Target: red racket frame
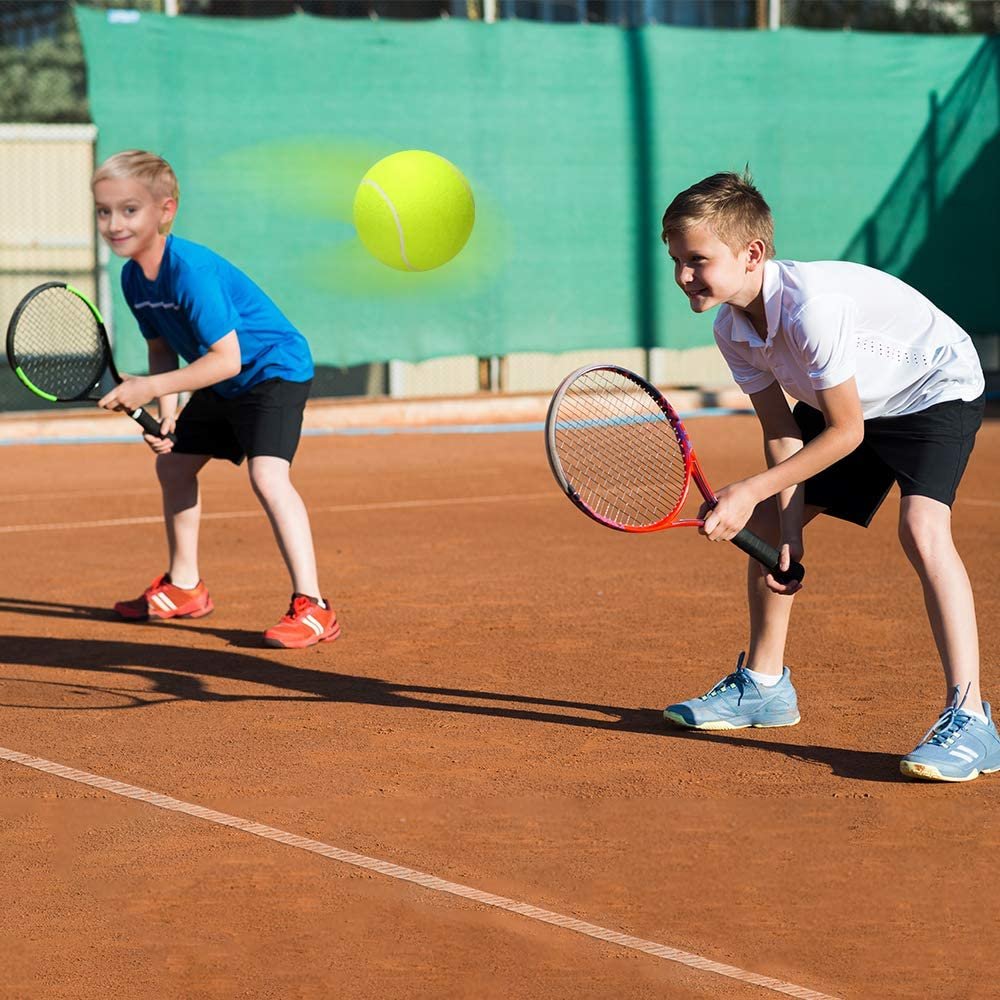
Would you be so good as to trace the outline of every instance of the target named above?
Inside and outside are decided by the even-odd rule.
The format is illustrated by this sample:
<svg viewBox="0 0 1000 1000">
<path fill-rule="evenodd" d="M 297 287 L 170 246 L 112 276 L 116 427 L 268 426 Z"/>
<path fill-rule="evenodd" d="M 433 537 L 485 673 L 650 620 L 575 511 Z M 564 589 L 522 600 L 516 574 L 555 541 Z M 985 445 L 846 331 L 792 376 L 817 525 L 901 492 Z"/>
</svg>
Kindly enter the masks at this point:
<svg viewBox="0 0 1000 1000">
<path fill-rule="evenodd" d="M 698 518 L 677 518 L 685 502 L 693 479 L 705 501 L 714 506 L 718 501 L 718 497 L 706 480 L 686 429 L 679 415 L 663 394 L 645 379 L 628 369 L 617 365 L 602 364 L 585 366 L 570 373 L 561 383 L 552 397 L 545 422 L 546 451 L 553 474 L 566 495 L 588 517 L 611 529 L 632 533 L 645 533 L 677 527 L 702 527 L 705 520 Z M 650 525 L 625 525 L 607 518 L 588 506 L 569 481 L 562 467 L 556 442 L 557 416 L 560 404 L 572 384 L 584 375 L 597 371 L 608 371 L 624 376 L 648 395 L 664 414 L 671 426 L 681 451 L 684 481 L 679 500 L 667 515 Z M 794 561 L 787 572 L 780 570 L 780 552 L 744 527 L 731 541 L 735 545 L 760 562 L 781 582 L 801 581 L 805 571 L 800 563 Z"/>
</svg>

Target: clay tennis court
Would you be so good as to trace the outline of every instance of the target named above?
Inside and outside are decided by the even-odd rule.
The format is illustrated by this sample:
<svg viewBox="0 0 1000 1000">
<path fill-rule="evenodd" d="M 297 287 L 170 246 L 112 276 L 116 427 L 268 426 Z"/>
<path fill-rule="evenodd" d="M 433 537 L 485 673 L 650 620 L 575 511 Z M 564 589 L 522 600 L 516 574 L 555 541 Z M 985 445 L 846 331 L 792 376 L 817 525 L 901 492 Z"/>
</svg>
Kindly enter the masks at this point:
<svg viewBox="0 0 1000 1000">
<path fill-rule="evenodd" d="M 804 718 L 797 728 L 686 735 L 661 726 L 662 705 L 706 689 L 732 667 L 743 642 L 743 555 L 686 529 L 632 537 L 601 529 L 573 510 L 552 483 L 540 432 L 308 436 L 296 461 L 296 481 L 312 513 L 322 578 L 345 629 L 340 641 L 297 652 L 261 648 L 258 636 L 288 605 L 283 565 L 243 471 L 215 463 L 204 474 L 203 572 L 218 609 L 204 621 L 122 625 L 107 610 L 164 569 L 158 492 L 147 451 L 135 443 L 0 448 L 0 747 L 0 829 L 3 833 L 0 997 L 286 997 L 747 998 L 779 995 L 855 997 L 997 997 L 992 969 L 1000 944 L 996 868 L 1000 775 L 961 785 L 908 783 L 896 768 L 939 712 L 945 694 L 917 583 L 895 539 L 895 496 L 868 530 L 822 521 L 807 539 L 807 586 L 798 603 L 789 652 Z M 1000 698 L 996 654 L 1000 641 L 1000 423 L 987 419 L 955 507 L 955 536 L 976 587 L 987 697 Z M 708 477 L 718 487 L 759 467 L 759 431 L 752 416 L 696 417 L 688 425 Z M 441 889 L 445 882 L 577 921 L 565 927 Z M 122 784 L 108 790 L 39 769 L 43 761 Z M 670 949 L 747 974 L 742 977 L 670 958 Z M 578 931 L 589 925 L 627 936 L 624 946 Z M 121 793 L 126 786 L 169 797 L 157 804 Z M 355 855 L 400 867 L 384 873 L 350 861 Z M 409 869 L 445 881 L 422 886 L 406 879 Z M 663 957 L 627 945 L 632 938 L 661 946 Z M 260 827 L 223 826 L 219 813 Z M 206 820 L 171 803 L 212 810 Z M 305 839 L 290 845 L 267 830 Z"/>
</svg>

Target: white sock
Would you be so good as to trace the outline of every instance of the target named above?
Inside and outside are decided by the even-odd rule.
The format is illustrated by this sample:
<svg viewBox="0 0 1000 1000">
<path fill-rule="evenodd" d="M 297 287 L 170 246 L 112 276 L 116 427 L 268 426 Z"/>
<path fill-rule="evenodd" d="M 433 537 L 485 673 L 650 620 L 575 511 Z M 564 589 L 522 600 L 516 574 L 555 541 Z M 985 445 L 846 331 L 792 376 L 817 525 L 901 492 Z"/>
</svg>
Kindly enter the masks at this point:
<svg viewBox="0 0 1000 1000">
<path fill-rule="evenodd" d="M 750 669 L 746 669 L 746 673 L 751 677 L 754 682 L 761 686 L 768 687 L 774 686 L 781 681 L 783 674 L 771 675 L 773 674 L 764 674 Z"/>
<path fill-rule="evenodd" d="M 984 723 L 988 723 L 985 713 L 981 713 L 981 712 L 970 709 L 963 708 L 962 711 L 966 714 L 973 716 L 978 719 Z"/>
</svg>

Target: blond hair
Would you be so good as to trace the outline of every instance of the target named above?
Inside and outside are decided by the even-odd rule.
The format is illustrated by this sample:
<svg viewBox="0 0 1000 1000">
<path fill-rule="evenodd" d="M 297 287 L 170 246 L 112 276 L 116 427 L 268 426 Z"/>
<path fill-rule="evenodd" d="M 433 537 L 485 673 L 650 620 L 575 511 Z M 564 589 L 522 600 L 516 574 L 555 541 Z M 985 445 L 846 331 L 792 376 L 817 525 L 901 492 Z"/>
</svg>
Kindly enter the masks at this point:
<svg viewBox="0 0 1000 1000">
<path fill-rule="evenodd" d="M 157 198 L 170 198 L 179 201 L 179 185 L 175 174 L 169 163 L 158 155 L 143 150 L 127 150 L 115 154 L 106 159 L 96 170 L 91 181 L 92 190 L 97 183 L 103 180 L 115 178 L 133 178 L 141 182 Z"/>
<path fill-rule="evenodd" d="M 665 244 L 671 234 L 684 232 L 695 226 L 707 225 L 719 239 L 737 253 L 743 250 L 755 239 L 763 240 L 767 258 L 775 257 L 773 220 L 770 207 L 755 186 L 748 169 L 741 173 L 718 173 L 706 178 L 677 195 L 667 208 L 662 221 L 662 239 Z"/>
</svg>

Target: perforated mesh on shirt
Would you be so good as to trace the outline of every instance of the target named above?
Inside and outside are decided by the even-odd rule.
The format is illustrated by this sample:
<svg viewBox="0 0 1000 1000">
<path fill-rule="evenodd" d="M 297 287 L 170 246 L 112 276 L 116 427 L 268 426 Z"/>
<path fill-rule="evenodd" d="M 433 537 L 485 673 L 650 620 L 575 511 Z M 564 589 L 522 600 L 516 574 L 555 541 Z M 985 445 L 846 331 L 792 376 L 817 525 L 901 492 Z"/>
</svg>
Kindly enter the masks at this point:
<svg viewBox="0 0 1000 1000">
<path fill-rule="evenodd" d="M 931 358 L 924 351 L 917 349 L 907 349 L 900 345 L 886 342 L 876 337 L 868 336 L 856 338 L 856 349 L 895 363 L 925 368 L 931 366 Z"/>
</svg>

